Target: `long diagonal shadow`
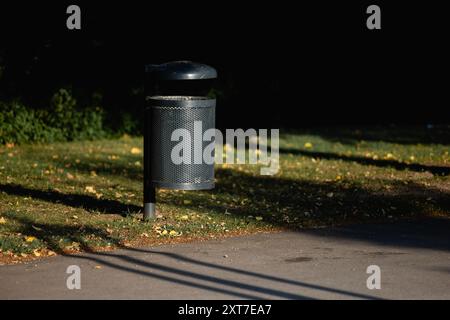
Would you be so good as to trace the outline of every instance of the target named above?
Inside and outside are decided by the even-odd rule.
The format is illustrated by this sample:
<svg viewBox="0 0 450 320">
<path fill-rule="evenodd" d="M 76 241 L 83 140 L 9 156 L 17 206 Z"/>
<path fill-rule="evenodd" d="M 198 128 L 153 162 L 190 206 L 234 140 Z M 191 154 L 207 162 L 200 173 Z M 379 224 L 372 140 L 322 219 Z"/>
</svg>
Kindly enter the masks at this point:
<svg viewBox="0 0 450 320">
<path fill-rule="evenodd" d="M 238 269 L 236 268 L 219 265 L 207 262 L 200 261 L 177 254 L 144 249 L 136 248 L 128 248 L 125 250 L 148 253 L 163 255 L 174 259 L 184 261 L 189 263 L 203 266 L 216 269 L 227 271 L 272 281 L 279 282 L 302 287 L 323 291 L 331 292 L 350 296 L 359 298 L 368 299 L 380 299 L 373 296 L 351 292 L 339 289 L 330 288 L 322 286 L 299 281 L 295 280 L 287 279 L 275 276 L 263 274 L 251 271 Z"/>
<path fill-rule="evenodd" d="M 322 159 L 329 160 L 341 160 L 345 161 L 354 162 L 365 165 L 371 165 L 381 167 L 391 167 L 397 170 L 409 170 L 417 172 L 421 172 L 428 171 L 434 175 L 438 175 L 445 176 L 450 175 L 450 167 L 441 166 L 425 165 L 414 163 L 410 164 L 394 160 L 385 160 L 387 159 L 376 160 L 360 156 L 354 156 L 340 155 L 335 153 L 327 152 L 317 152 L 287 148 L 280 148 L 279 153 L 288 153 L 296 155 L 300 155 Z"/>
<path fill-rule="evenodd" d="M 133 264 L 166 272 L 209 282 L 242 289 L 254 292 L 271 295 L 286 299 L 311 299 L 311 298 L 304 296 L 273 289 L 256 286 L 235 281 L 219 278 L 214 276 L 210 276 L 189 271 L 182 270 L 171 267 L 145 261 L 128 256 L 118 254 L 100 253 L 95 253 L 95 255 L 109 257 L 113 257 Z M 116 268 L 117 267 L 121 269 L 127 268 L 110 263 L 108 265 Z M 128 271 L 135 272 L 143 272 L 141 271 L 129 269 Z M 173 280 L 179 280 L 162 276 L 162 277 Z M 84 256 L 82 257 L 86 259 L 91 259 L 90 257 Z M 100 259 L 94 258 L 93 259 L 99 262 Z M 255 299 L 254 295 L 251 299 Z M 156 275 L 152 274 L 150 275 L 154 276 Z"/>
<path fill-rule="evenodd" d="M 366 125 L 362 126 L 352 125 L 340 126 L 332 125 L 324 127 L 320 126 L 315 127 L 311 127 L 306 130 L 291 130 L 291 134 L 300 135 L 315 135 L 332 142 L 339 142 L 345 144 L 354 145 L 361 141 L 365 141 L 386 142 L 404 145 L 419 144 L 437 144 L 450 145 L 450 127 L 446 125 L 437 125 L 432 128 L 419 125 L 402 125 L 387 126 L 385 125 Z"/>
<path fill-rule="evenodd" d="M 137 212 L 141 210 L 141 208 L 135 205 L 127 205 L 115 200 L 105 199 L 98 199 L 92 196 L 77 194 L 66 194 L 51 190 L 46 191 L 35 189 L 31 189 L 15 184 L 0 184 L 0 190 L 8 194 L 13 195 L 29 197 L 34 198 L 53 203 L 59 203 L 76 208 L 81 207 L 89 211 L 97 211 L 115 214 L 122 214 L 125 212 Z"/>
<path fill-rule="evenodd" d="M 134 269 L 123 266 L 113 263 L 107 261 L 102 259 L 92 257 L 84 256 L 76 256 L 76 258 L 89 260 L 120 270 L 145 276 L 169 282 L 187 286 L 200 289 L 207 290 L 230 295 L 246 299 L 258 300 L 264 298 L 253 295 L 243 293 L 226 289 L 209 286 L 185 280 L 174 278 L 167 276 L 152 273 Z M 120 254 L 116 256 L 120 259 Z M 75 256 L 67 255 L 69 257 L 73 257 Z"/>
</svg>

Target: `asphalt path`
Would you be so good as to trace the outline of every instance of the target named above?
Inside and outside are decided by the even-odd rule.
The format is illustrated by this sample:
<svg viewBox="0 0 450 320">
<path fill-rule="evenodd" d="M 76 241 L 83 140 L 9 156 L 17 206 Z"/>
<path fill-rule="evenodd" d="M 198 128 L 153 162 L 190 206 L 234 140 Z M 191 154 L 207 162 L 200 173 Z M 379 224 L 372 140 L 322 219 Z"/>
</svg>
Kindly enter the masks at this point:
<svg viewBox="0 0 450 320">
<path fill-rule="evenodd" d="M 364 225 L 267 234 L 261 234 L 201 242 L 142 248 L 130 248 L 108 252 L 54 257 L 24 264 L 0 266 L 0 299 L 262 299 L 450 299 L 450 219 L 433 218 L 414 222 Z M 80 289 L 67 287 L 74 287 L 78 267 Z M 372 288 L 379 283 L 380 289 Z M 75 273 L 69 266 L 75 266 Z"/>
</svg>

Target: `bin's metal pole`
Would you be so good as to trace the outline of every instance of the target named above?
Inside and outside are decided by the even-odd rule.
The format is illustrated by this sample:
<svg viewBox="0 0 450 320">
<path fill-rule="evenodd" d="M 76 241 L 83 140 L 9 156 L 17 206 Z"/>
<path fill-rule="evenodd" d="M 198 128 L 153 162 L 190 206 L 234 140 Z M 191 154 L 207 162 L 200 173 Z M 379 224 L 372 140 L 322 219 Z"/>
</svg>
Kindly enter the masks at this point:
<svg viewBox="0 0 450 320">
<path fill-rule="evenodd" d="M 151 122 L 149 118 L 151 110 L 146 106 L 144 106 L 144 186 L 144 208 L 143 219 L 146 220 L 152 219 L 156 217 L 156 195 L 155 188 L 152 186 L 151 181 L 150 154 L 151 156 L 151 127 L 150 129 Z"/>
</svg>

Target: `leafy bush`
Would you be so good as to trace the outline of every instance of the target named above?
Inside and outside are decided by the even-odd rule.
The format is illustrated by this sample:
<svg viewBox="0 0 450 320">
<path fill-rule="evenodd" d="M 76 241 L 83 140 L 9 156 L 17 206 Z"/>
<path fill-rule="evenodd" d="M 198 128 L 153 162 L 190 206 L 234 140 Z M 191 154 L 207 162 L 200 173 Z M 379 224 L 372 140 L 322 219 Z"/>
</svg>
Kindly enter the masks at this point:
<svg viewBox="0 0 450 320">
<path fill-rule="evenodd" d="M 53 95 L 49 108 L 44 110 L 35 110 L 25 106 L 18 102 L 13 102 L 8 104 L 0 102 L 0 144 L 8 143 L 47 142 L 100 138 L 108 135 L 107 131 L 104 127 L 104 113 L 100 107 L 90 107 L 82 109 L 77 108 L 77 103 L 75 99 L 67 89 L 61 89 Z"/>
<path fill-rule="evenodd" d="M 66 89 L 61 89 L 51 99 L 51 109 L 46 113 L 45 117 L 49 126 L 53 128 L 57 128 L 61 133 L 64 140 L 93 139 L 105 136 L 106 132 L 103 128 L 103 112 L 101 108 L 97 107 L 91 107 L 80 110 L 76 109 L 76 100 Z"/>
<path fill-rule="evenodd" d="M 16 102 L 9 104 L 0 104 L 0 143 L 2 144 L 10 142 L 19 143 L 38 141 L 43 141 L 41 142 L 58 140 L 58 129 L 49 127 L 43 120 L 42 112 L 29 109 L 22 105 Z"/>
</svg>

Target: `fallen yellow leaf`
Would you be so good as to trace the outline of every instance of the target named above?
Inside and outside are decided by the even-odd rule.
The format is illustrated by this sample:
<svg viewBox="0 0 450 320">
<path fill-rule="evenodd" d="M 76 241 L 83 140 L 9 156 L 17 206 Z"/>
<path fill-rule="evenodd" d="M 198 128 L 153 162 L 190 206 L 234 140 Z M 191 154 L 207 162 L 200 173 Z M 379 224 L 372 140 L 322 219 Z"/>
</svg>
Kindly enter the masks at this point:
<svg viewBox="0 0 450 320">
<path fill-rule="evenodd" d="M 254 218 L 258 221 L 264 220 L 263 219 L 263 217 L 259 216 L 258 216 Z"/>
<path fill-rule="evenodd" d="M 91 193 L 96 193 L 96 191 L 93 186 L 86 186 L 85 189 L 86 192 Z"/>
<path fill-rule="evenodd" d="M 169 235 L 174 236 L 178 235 L 178 232 L 174 230 L 171 230 L 169 233 Z"/>
<path fill-rule="evenodd" d="M 0 217 L 0 224 L 6 224 L 7 221 L 6 220 L 4 217 Z"/>
<path fill-rule="evenodd" d="M 32 236 L 27 236 L 25 239 L 26 242 L 30 242 L 29 243 L 34 241 L 35 239 L 36 241 L 36 237 Z"/>
<path fill-rule="evenodd" d="M 139 154 L 141 153 L 141 149 L 136 147 L 134 147 L 131 149 L 131 153 L 134 154 Z"/>
<path fill-rule="evenodd" d="M 307 141 L 304 145 L 305 148 L 312 148 L 313 147 L 312 143 L 308 142 Z"/>
</svg>

